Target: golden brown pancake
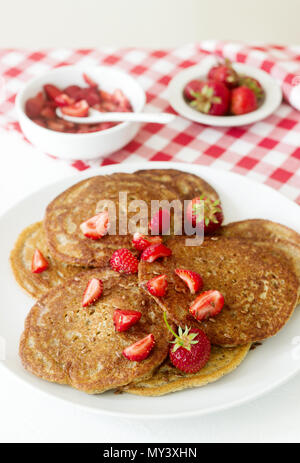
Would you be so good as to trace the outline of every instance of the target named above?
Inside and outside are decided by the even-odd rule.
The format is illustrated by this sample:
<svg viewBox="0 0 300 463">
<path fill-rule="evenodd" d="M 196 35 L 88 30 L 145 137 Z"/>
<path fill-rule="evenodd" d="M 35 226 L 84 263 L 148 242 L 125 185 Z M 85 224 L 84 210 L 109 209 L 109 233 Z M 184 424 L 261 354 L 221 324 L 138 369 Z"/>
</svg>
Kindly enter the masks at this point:
<svg viewBox="0 0 300 463">
<path fill-rule="evenodd" d="M 300 284 L 300 235 L 293 230 L 280 224 L 266 220 L 260 219 L 252 219 L 236 222 L 234 222 L 220 228 L 218 234 L 229 237 L 233 237 L 241 239 L 246 239 L 261 247 L 266 249 L 282 260 L 287 259 L 293 267 Z"/>
<path fill-rule="evenodd" d="M 247 345 L 230 348 L 225 348 L 217 346 L 212 346 L 210 358 L 207 364 L 197 373 L 189 374 L 182 372 L 173 366 L 168 359 L 156 370 L 151 378 L 135 383 L 129 385 L 124 387 L 125 391 L 133 394 L 147 396 L 158 396 L 181 390 L 188 388 L 204 386 L 219 379 L 234 370 L 245 358 L 250 348 L 251 344 L 245 344 Z"/>
<path fill-rule="evenodd" d="M 108 268 L 102 270 L 96 269 L 87 271 L 51 290 L 42 297 L 31 309 L 25 323 L 25 329 L 20 340 L 20 357 L 25 368 L 35 375 L 46 380 L 62 384 L 67 384 L 77 389 L 93 394 L 100 393 L 147 377 L 164 361 L 168 352 L 170 337 L 164 322 L 162 312 L 155 302 L 139 289 L 136 275 L 121 275 Z M 154 335 L 156 343 L 148 358 L 139 362 L 130 361 L 122 355 L 123 349 L 150 334 Z M 114 331 L 113 314 L 116 308 L 142 311 L 141 320 L 126 331 L 121 333 Z M 82 297 L 88 282 L 93 277 L 101 279 L 104 285 L 104 292 L 98 301 L 86 308 L 82 308 Z"/>
<path fill-rule="evenodd" d="M 204 180 L 196 175 L 173 169 L 148 169 L 146 170 L 142 170 L 135 172 L 138 176 L 151 181 L 156 181 L 164 185 L 168 188 L 175 189 L 180 199 L 190 200 L 198 196 L 203 195 L 215 199 L 219 199 L 218 193 Z"/>
<path fill-rule="evenodd" d="M 235 237 L 240 237 L 254 241 L 258 241 L 277 242 L 278 240 L 283 241 L 288 241 L 296 246 L 300 246 L 300 234 L 290 228 L 278 223 L 263 219 L 249 219 L 244 221 L 232 222 L 221 229 L 221 233 L 226 236 Z"/>
<path fill-rule="evenodd" d="M 197 247 L 185 246 L 185 237 L 173 237 L 168 240 L 168 245 L 172 250 L 172 256 L 152 263 L 141 261 L 139 265 L 139 280 L 143 288 L 148 280 L 158 274 L 167 274 L 168 282 L 168 289 L 165 296 L 155 300 L 175 323 L 183 327 L 187 325 L 196 325 L 204 330 L 213 344 L 223 346 L 234 346 L 259 341 L 274 335 L 281 329 L 291 316 L 296 305 L 299 283 L 292 267 L 265 250 L 247 241 L 234 238 L 218 237 L 207 238 L 202 245 Z M 195 298 L 189 291 L 186 285 L 174 272 L 174 268 L 182 268 L 192 270 L 202 275 L 204 283 L 203 291 L 217 289 L 224 295 L 225 303 L 221 312 L 216 316 L 205 321 L 199 322 L 189 313 L 189 307 Z"/>
<path fill-rule="evenodd" d="M 30 295 L 35 298 L 38 298 L 51 288 L 61 283 L 64 279 L 74 277 L 82 268 L 67 266 L 62 263 L 55 262 L 48 252 L 42 226 L 42 222 L 38 222 L 29 226 L 21 232 L 10 255 L 10 261 L 14 276 L 19 285 Z M 42 253 L 49 263 L 48 269 L 39 274 L 31 272 L 31 265 L 32 259 L 35 249 L 39 249 Z"/>
<path fill-rule="evenodd" d="M 150 216 L 150 201 L 163 199 L 171 201 L 177 197 L 176 192 L 156 182 L 147 180 L 133 174 L 116 173 L 112 175 L 92 177 L 76 184 L 55 198 L 47 207 L 44 224 L 47 242 L 51 255 L 57 260 L 72 265 L 88 267 L 101 267 L 107 265 L 112 254 L 117 248 L 131 248 L 132 235 L 128 234 L 121 235 L 107 235 L 98 240 L 93 240 L 84 236 L 80 229 L 80 224 L 104 209 L 103 203 L 99 208 L 99 201 L 113 201 L 116 205 L 118 218 L 119 200 L 119 192 L 126 192 L 128 203 L 134 200 L 144 200 L 149 208 L 148 212 Z M 134 212 L 128 213 L 128 218 L 138 213 L 139 209 Z M 119 223 L 117 219 L 117 231 Z"/>
</svg>

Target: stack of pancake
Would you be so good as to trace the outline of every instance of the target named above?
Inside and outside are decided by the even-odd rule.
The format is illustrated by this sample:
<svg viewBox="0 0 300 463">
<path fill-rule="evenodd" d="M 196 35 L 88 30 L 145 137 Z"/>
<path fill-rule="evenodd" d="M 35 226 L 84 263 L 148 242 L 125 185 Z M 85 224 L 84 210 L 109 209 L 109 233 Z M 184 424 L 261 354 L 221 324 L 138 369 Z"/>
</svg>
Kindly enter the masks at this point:
<svg viewBox="0 0 300 463">
<path fill-rule="evenodd" d="M 28 314 L 20 343 L 20 354 L 23 365 L 30 372 L 46 380 L 71 386 L 88 393 L 100 393 L 110 389 L 116 389 L 139 395 L 160 395 L 190 387 L 202 386 L 220 378 L 234 369 L 243 361 L 252 344 L 276 334 L 290 318 L 299 298 L 300 278 L 300 235 L 283 225 L 260 219 L 237 222 L 221 227 L 215 235 L 206 238 L 201 246 L 185 246 L 185 236 L 166 236 L 163 241 L 172 251 L 172 256 L 160 259 L 152 263 L 140 261 L 138 275 L 121 274 L 112 270 L 109 263 L 112 253 L 119 248 L 127 248 L 135 253 L 130 234 L 107 235 L 98 240 L 91 240 L 81 233 L 80 224 L 100 211 L 112 200 L 119 207 L 119 192 L 126 192 L 128 204 L 135 200 L 144 200 L 150 209 L 150 200 L 190 200 L 201 195 L 218 200 L 218 193 L 202 179 L 194 175 L 174 170 L 147 170 L 129 174 L 119 173 L 107 176 L 96 176 L 80 182 L 63 192 L 48 205 L 44 220 L 29 226 L 20 235 L 11 254 L 11 265 L 17 282 L 37 301 Z M 195 326 L 204 330 L 213 344 L 209 361 L 198 373 L 186 374 L 175 368 L 168 359 L 170 336 L 163 319 L 164 310 L 170 322 L 178 326 Z M 189 315 L 188 307 L 195 298 L 184 283 L 174 273 L 174 268 L 185 268 L 201 274 L 204 284 L 203 290 L 217 289 L 225 296 L 224 309 L 216 317 L 200 322 Z M 152 332 L 157 342 L 148 359 L 138 362 L 129 361 L 122 354 L 122 350 Z M 127 331 L 121 333 L 114 331 L 113 314 L 116 308 L 143 312 L 141 320 Z M 82 308 L 82 296 L 89 280 L 94 277 L 103 280 L 104 290 L 100 299 L 87 308 Z M 158 274 L 166 274 L 168 278 L 168 290 L 164 297 L 156 298 L 147 293 L 146 282 Z M 37 247 L 50 263 L 48 269 L 38 274 L 31 272 L 32 255 Z M 122 210 L 129 218 L 137 212 Z"/>
</svg>

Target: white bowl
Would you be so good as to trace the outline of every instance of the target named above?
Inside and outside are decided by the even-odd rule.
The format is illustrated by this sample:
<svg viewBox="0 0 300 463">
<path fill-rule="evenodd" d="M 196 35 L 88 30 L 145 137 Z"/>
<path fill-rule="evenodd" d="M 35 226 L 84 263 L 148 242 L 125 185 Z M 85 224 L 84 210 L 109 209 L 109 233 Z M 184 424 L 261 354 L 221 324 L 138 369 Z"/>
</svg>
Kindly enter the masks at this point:
<svg viewBox="0 0 300 463">
<path fill-rule="evenodd" d="M 257 110 L 243 115 L 235 116 L 215 116 L 202 113 L 194 109 L 187 104 L 183 96 L 183 89 L 188 82 L 195 79 L 201 79 L 206 80 L 208 72 L 212 66 L 216 64 L 217 60 L 215 57 L 208 57 L 198 65 L 192 66 L 184 70 L 175 76 L 168 85 L 168 98 L 173 109 L 183 116 L 193 121 L 207 125 L 225 127 L 241 126 L 254 123 L 267 117 L 275 111 L 280 105 L 282 98 L 282 92 L 279 85 L 269 74 L 264 71 L 251 66 L 239 63 L 233 63 L 233 68 L 239 73 L 248 75 L 258 80 L 261 84 L 265 91 L 265 98 L 263 103 Z"/>
<path fill-rule="evenodd" d="M 83 72 L 87 73 L 94 81 L 98 83 L 100 88 L 111 93 L 118 88 L 122 90 L 130 101 L 135 112 L 142 112 L 146 99 L 144 90 L 140 86 L 132 77 L 121 71 L 107 66 L 85 68 L 79 66 L 64 66 L 50 71 L 43 75 L 33 79 L 18 93 L 16 100 L 16 106 L 21 127 L 28 140 L 46 153 L 65 159 L 91 159 L 105 156 L 122 148 L 134 138 L 140 127 L 141 123 L 124 122 L 106 130 L 85 134 L 71 134 L 58 132 L 44 128 L 35 123 L 24 112 L 26 100 L 36 95 L 47 82 L 62 88 L 71 85 L 87 86 L 83 79 Z"/>
</svg>

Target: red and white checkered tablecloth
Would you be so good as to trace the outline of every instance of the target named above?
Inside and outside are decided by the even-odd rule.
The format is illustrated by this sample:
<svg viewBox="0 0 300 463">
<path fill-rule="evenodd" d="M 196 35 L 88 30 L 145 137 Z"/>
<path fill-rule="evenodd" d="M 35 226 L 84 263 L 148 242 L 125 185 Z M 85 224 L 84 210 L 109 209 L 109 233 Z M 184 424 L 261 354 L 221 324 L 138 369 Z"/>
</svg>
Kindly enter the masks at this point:
<svg viewBox="0 0 300 463">
<path fill-rule="evenodd" d="M 277 111 L 266 119 L 253 125 L 236 128 L 218 128 L 205 126 L 179 117 L 172 123 L 167 126 L 152 124 L 145 124 L 134 139 L 126 147 L 104 159 L 87 163 L 82 161 L 76 161 L 71 164 L 75 169 L 82 170 L 95 166 L 126 162 L 151 160 L 156 161 L 173 161 L 200 164 L 239 173 L 276 189 L 300 204 L 300 112 L 284 101 Z M 95 65 L 99 64 L 119 67 L 134 76 L 145 90 L 147 95 L 147 111 L 173 111 L 166 98 L 166 88 L 172 77 L 184 68 L 198 63 L 209 53 L 216 53 L 237 61 L 249 63 L 265 69 L 281 82 L 285 97 L 288 101 L 292 86 L 300 82 L 300 46 L 288 47 L 273 45 L 246 46 L 242 44 L 206 41 L 196 44 L 190 44 L 171 50 L 152 50 L 132 48 L 120 49 L 112 47 L 99 49 L 60 49 L 32 51 L 17 49 L 0 49 L 0 77 L 1 81 L 0 104 L 0 127 L 22 135 L 16 117 L 14 106 L 15 95 L 26 81 L 52 68 L 68 64 Z"/>
</svg>

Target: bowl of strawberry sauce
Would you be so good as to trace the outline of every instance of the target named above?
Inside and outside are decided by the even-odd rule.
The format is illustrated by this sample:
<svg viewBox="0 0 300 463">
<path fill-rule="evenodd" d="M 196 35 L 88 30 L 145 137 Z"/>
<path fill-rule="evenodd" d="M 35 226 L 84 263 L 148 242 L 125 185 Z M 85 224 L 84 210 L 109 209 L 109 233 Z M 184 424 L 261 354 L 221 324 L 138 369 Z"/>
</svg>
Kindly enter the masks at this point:
<svg viewBox="0 0 300 463">
<path fill-rule="evenodd" d="M 103 157 L 122 148 L 134 138 L 140 127 L 140 123 L 134 122 L 104 122 L 96 124 L 83 124 L 70 122 L 58 117 L 55 111 L 58 107 L 68 115 L 76 117 L 83 117 L 87 115 L 90 107 L 103 112 L 116 112 L 127 111 L 141 112 L 144 108 L 146 99 L 144 90 L 140 86 L 132 77 L 122 71 L 106 66 L 83 68 L 79 66 L 62 66 L 32 80 L 17 94 L 16 104 L 20 125 L 24 134 L 31 143 L 46 153 L 65 159 L 80 159 L 85 160 Z"/>
</svg>

